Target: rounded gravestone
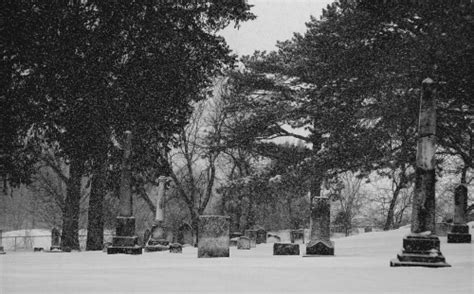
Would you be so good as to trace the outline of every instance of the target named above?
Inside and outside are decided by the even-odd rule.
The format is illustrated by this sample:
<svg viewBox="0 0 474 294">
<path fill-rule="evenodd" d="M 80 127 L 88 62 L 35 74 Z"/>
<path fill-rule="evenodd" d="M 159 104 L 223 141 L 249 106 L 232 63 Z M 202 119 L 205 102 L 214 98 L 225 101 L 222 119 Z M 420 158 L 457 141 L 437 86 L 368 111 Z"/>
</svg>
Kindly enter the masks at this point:
<svg viewBox="0 0 474 294">
<path fill-rule="evenodd" d="M 230 218 L 226 216 L 209 215 L 199 216 L 198 237 L 198 258 L 209 257 L 229 257 L 229 236 Z"/>
</svg>

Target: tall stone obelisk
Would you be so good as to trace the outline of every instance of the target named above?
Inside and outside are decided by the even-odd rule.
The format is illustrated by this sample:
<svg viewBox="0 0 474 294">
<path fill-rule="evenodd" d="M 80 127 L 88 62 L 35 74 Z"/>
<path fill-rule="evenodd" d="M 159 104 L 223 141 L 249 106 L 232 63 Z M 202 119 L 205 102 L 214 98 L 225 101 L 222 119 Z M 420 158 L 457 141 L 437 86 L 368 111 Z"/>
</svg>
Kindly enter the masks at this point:
<svg viewBox="0 0 474 294">
<path fill-rule="evenodd" d="M 129 130 L 124 133 L 125 137 L 125 142 L 123 148 L 124 151 L 121 170 L 120 195 L 119 214 L 116 220 L 116 235 L 113 239 L 112 246 L 107 248 L 107 253 L 110 254 L 122 253 L 129 254 L 142 254 L 142 249 L 138 244 L 138 238 L 135 234 L 135 219 L 133 216 L 133 211 L 131 187 L 131 164 L 132 142 L 132 134 Z"/>
<path fill-rule="evenodd" d="M 330 239 L 330 199 L 327 197 L 313 197 L 311 201 L 311 217 L 310 224 L 311 228 L 310 235 L 310 240 L 306 247 L 306 255 L 303 256 L 305 257 L 327 255 L 334 255 L 334 243 Z"/>
<path fill-rule="evenodd" d="M 440 241 L 435 232 L 435 163 L 436 141 L 436 106 L 437 84 L 429 77 L 422 82 L 422 93 L 420 105 L 416 162 L 416 177 L 412 211 L 411 233 L 403 239 L 403 248 L 402 252 L 398 254 L 396 259 L 391 260 L 390 266 L 414 266 L 437 267 L 446 267 L 451 265 L 446 263 L 445 259 L 440 250 Z"/>
</svg>

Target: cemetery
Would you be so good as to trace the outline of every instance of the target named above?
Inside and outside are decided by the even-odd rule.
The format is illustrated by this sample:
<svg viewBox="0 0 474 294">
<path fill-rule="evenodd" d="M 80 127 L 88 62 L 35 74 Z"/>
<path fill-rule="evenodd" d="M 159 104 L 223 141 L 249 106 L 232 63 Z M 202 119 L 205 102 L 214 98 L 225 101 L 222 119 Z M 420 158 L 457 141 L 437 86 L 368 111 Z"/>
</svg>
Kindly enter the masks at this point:
<svg viewBox="0 0 474 294">
<path fill-rule="evenodd" d="M 1 29 L 13 37 L 3 53 L 5 86 L 2 95 L 5 146 L 0 149 L 2 189 L 0 196 L 0 293 L 432 293 L 474 293 L 474 164 L 474 111 L 472 84 L 472 23 L 474 8 L 473 1 L 326 1 L 310 4 L 304 1 L 288 9 L 288 13 L 309 13 L 302 4 L 318 6 L 319 19 L 308 15 L 309 21 L 284 41 L 274 40 L 269 52 L 252 47 L 248 56 L 233 44 L 232 23 L 236 31 L 260 17 L 280 13 L 262 0 L 221 2 L 210 0 L 198 2 L 153 1 L 124 3 L 84 1 L 65 3 L 25 2 L 2 4 L 9 17 Z"/>
</svg>

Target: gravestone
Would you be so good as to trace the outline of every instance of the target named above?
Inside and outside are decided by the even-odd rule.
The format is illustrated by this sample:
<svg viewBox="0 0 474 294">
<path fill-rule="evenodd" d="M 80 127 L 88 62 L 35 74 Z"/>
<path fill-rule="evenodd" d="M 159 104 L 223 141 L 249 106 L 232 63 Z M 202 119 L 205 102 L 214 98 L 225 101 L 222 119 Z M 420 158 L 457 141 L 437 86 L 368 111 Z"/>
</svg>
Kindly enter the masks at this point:
<svg viewBox="0 0 474 294">
<path fill-rule="evenodd" d="M 34 252 L 43 252 L 44 251 L 43 247 L 35 247 L 33 248 Z"/>
<path fill-rule="evenodd" d="M 165 185 L 168 178 L 161 176 L 157 180 L 157 189 L 153 190 L 152 194 L 156 194 L 156 204 L 155 219 L 153 225 L 151 229 L 150 235 L 145 244 L 145 251 L 148 252 L 164 251 L 169 249 L 169 242 L 166 238 L 166 229 L 164 225 L 164 218 L 163 205 L 165 193 Z"/>
<path fill-rule="evenodd" d="M 416 160 L 415 181 L 415 186 L 412 204 L 412 214 L 411 233 L 403 239 L 403 249 L 397 256 L 397 258 L 390 261 L 390 266 L 413 266 L 436 267 L 449 267 L 450 265 L 446 263 L 445 259 L 440 250 L 440 241 L 435 232 L 435 158 L 436 146 L 435 142 L 436 138 L 436 89 L 437 85 L 429 78 L 423 81 L 419 117 L 418 136 Z"/>
<path fill-rule="evenodd" d="M 230 218 L 226 216 L 208 215 L 199 216 L 198 233 L 198 258 L 217 257 L 229 257 L 229 234 Z"/>
<path fill-rule="evenodd" d="M 466 219 L 467 201 L 468 197 L 467 192 L 467 187 L 463 185 L 459 185 L 455 190 L 454 205 L 454 217 L 453 224 L 450 231 L 447 235 L 447 243 L 471 243 L 471 236 L 469 233 L 469 227 L 466 223 Z"/>
<path fill-rule="evenodd" d="M 299 244 L 287 243 L 274 243 L 273 250 L 273 255 L 299 255 L 300 253 L 300 251 Z"/>
<path fill-rule="evenodd" d="M 2 235 L 3 231 L 1 229 L 0 232 L 0 255 L 6 254 L 4 250 L 4 247 L 2 245 Z"/>
<path fill-rule="evenodd" d="M 303 257 L 308 257 L 326 255 L 334 255 L 334 243 L 330 239 L 330 202 L 329 198 L 325 197 L 313 197 L 312 201 L 311 214 L 311 225 L 310 240 L 306 246 L 306 255 Z"/>
<path fill-rule="evenodd" d="M 186 223 L 184 223 L 178 228 L 177 241 L 179 243 L 183 245 L 186 244 L 194 245 L 194 241 L 192 229 L 190 225 Z"/>
<path fill-rule="evenodd" d="M 61 250 L 60 241 L 60 232 L 57 228 L 53 228 L 51 231 L 51 244 L 50 251 L 54 251 L 59 252 L 63 250 Z"/>
<path fill-rule="evenodd" d="M 172 253 L 182 253 L 182 248 L 183 248 L 181 244 L 177 243 L 174 243 L 169 245 L 169 252 Z"/>
<path fill-rule="evenodd" d="M 304 236 L 304 231 L 303 229 L 299 229 L 297 230 L 291 230 L 290 233 L 290 237 L 291 243 L 296 243 L 303 244 L 305 243 Z"/>
<path fill-rule="evenodd" d="M 249 238 L 245 236 L 241 236 L 238 240 L 237 247 L 237 249 L 246 250 L 250 250 L 251 248 L 251 242 L 250 238 Z"/>
<path fill-rule="evenodd" d="M 256 244 L 262 244 L 267 243 L 267 231 L 265 229 L 261 228 L 257 230 Z"/>
<path fill-rule="evenodd" d="M 250 230 L 245 230 L 244 235 L 250 239 L 251 248 L 255 248 L 256 246 L 257 235 L 257 231 L 256 230 L 252 230 L 248 229 Z"/>
<path fill-rule="evenodd" d="M 230 238 L 229 242 L 229 246 L 232 247 L 236 247 L 238 245 L 238 241 L 240 237 L 236 237 L 234 238 Z"/>
<path fill-rule="evenodd" d="M 107 254 L 116 254 L 120 253 L 125 254 L 142 254 L 142 247 L 138 245 L 138 236 L 135 235 L 135 219 L 133 216 L 133 211 L 131 187 L 131 165 L 132 143 L 132 133 L 129 131 L 124 132 L 125 138 L 123 157 L 121 171 L 119 209 L 119 214 L 116 219 L 116 235 L 112 241 L 112 246 L 107 248 Z"/>
<path fill-rule="evenodd" d="M 267 241 L 267 243 L 277 243 L 281 242 L 281 238 L 277 235 L 273 234 L 268 234 Z"/>
<path fill-rule="evenodd" d="M 364 230 L 365 233 L 372 232 L 372 227 L 365 227 Z"/>
</svg>

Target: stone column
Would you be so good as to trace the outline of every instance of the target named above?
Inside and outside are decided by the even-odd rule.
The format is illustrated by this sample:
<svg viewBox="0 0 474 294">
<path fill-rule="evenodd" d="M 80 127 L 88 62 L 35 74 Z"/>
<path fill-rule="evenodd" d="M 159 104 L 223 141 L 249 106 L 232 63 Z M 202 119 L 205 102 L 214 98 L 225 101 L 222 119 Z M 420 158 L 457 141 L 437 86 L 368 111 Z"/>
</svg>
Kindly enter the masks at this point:
<svg viewBox="0 0 474 294">
<path fill-rule="evenodd" d="M 467 187 L 463 185 L 459 185 L 455 190 L 454 201 L 454 223 L 451 227 L 451 231 L 447 235 L 447 243 L 471 243 L 471 236 L 469 233 L 469 227 L 466 223 L 467 197 L 468 193 Z"/>
<path fill-rule="evenodd" d="M 226 216 L 208 215 L 199 216 L 199 223 L 198 228 L 199 232 L 198 247 L 198 258 L 215 257 L 230 257 L 229 244 L 229 236 L 230 218 Z"/>
<path fill-rule="evenodd" d="M 153 225 L 151 230 L 150 239 L 146 240 L 145 251 L 149 252 L 152 251 L 163 251 L 169 249 L 170 242 L 166 238 L 166 229 L 164 225 L 164 211 L 163 211 L 165 191 L 165 186 L 167 178 L 161 175 L 157 180 L 158 185 L 156 189 L 151 193 L 156 194 L 156 206 L 155 217 Z"/>
<path fill-rule="evenodd" d="M 420 104 L 419 116 L 418 137 L 416 161 L 416 173 L 412 212 L 411 234 L 407 236 L 403 239 L 403 250 L 396 258 L 390 262 L 390 266 L 411 266 L 444 267 L 449 266 L 440 251 L 440 242 L 435 233 L 435 158 L 436 146 L 435 142 L 436 126 L 436 85 L 432 79 L 428 78 L 422 82 L 422 94 Z"/>
<path fill-rule="evenodd" d="M 306 247 L 306 253 L 305 257 L 313 256 L 326 255 L 334 255 L 334 242 L 330 241 L 330 202 L 329 198 L 325 197 L 312 197 L 311 217 L 310 224 L 311 224 L 310 235 L 310 240 Z"/>
<path fill-rule="evenodd" d="M 133 216 L 133 209 L 131 187 L 131 165 L 132 143 L 132 133 L 129 131 L 125 131 L 124 136 L 125 136 L 125 140 L 123 148 L 123 157 L 121 169 L 121 173 L 119 211 L 119 215 L 116 219 L 116 235 L 113 239 L 112 246 L 107 248 L 107 253 L 110 254 L 122 253 L 129 254 L 142 254 L 142 249 L 138 244 L 138 238 L 135 234 L 135 219 Z"/>
</svg>

